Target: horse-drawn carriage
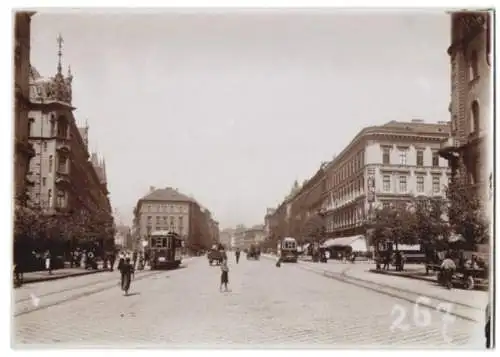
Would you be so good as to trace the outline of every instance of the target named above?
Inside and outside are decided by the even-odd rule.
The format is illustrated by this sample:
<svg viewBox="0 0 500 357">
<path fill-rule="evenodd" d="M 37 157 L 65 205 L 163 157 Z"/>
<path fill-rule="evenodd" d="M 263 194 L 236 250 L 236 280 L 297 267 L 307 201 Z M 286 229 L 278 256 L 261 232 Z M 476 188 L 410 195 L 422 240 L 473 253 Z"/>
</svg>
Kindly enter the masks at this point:
<svg viewBox="0 0 500 357">
<path fill-rule="evenodd" d="M 434 254 L 427 259 L 426 266 L 426 273 L 433 272 L 437 272 L 437 279 L 438 283 L 449 288 L 457 285 L 469 290 L 476 288 L 483 288 L 488 286 L 488 268 L 485 262 L 486 259 L 477 255 L 479 253 L 467 252 L 462 252 L 462 259 L 451 259 L 455 262 L 455 267 L 450 274 L 450 276 L 446 276 L 446 273 L 442 267 L 442 262 L 444 259 L 445 252 L 434 252 Z"/>
<path fill-rule="evenodd" d="M 247 258 L 248 260 L 252 259 L 255 260 L 259 260 L 260 256 L 260 249 L 254 245 L 251 245 L 247 252 Z"/>
</svg>

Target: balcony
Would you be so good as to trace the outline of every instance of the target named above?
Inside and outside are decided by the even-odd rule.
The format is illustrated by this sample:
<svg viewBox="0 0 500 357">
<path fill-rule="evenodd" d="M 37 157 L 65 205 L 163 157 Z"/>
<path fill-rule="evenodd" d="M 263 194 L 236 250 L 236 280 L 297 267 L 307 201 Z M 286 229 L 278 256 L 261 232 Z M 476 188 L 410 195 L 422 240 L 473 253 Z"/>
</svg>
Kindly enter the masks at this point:
<svg viewBox="0 0 500 357">
<path fill-rule="evenodd" d="M 459 160 L 459 153 L 458 153 L 460 145 L 459 141 L 455 138 L 453 137 L 449 137 L 446 141 L 442 142 L 440 146 L 439 155 L 449 161 Z"/>
<path fill-rule="evenodd" d="M 70 153 L 71 149 L 70 143 L 69 139 L 64 139 L 58 138 L 57 142 L 57 146 L 56 150 L 59 152 L 66 153 Z"/>
<path fill-rule="evenodd" d="M 55 183 L 58 184 L 64 185 L 65 184 L 70 184 L 69 170 L 68 171 L 67 165 L 59 165 L 56 170 L 56 179 Z"/>
<path fill-rule="evenodd" d="M 33 172 L 29 171 L 30 172 L 27 172 L 25 179 L 26 183 L 31 186 L 35 184 L 36 182 L 36 176 Z"/>
</svg>

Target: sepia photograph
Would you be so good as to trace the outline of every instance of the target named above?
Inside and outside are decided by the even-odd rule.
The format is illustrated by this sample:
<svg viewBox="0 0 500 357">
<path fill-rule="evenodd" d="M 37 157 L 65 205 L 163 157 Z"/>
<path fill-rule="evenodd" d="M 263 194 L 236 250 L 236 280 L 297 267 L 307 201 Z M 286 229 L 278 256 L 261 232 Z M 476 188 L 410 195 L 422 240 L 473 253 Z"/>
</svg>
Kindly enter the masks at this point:
<svg viewBox="0 0 500 357">
<path fill-rule="evenodd" d="M 97 348 L 224 349 L 445 349 L 484 350 L 494 348 L 494 73 L 494 8 L 353 9 L 341 8 L 60 8 L 12 8 L 12 226 L 10 287 L 11 297 L 11 346 L 14 350 Z"/>
</svg>

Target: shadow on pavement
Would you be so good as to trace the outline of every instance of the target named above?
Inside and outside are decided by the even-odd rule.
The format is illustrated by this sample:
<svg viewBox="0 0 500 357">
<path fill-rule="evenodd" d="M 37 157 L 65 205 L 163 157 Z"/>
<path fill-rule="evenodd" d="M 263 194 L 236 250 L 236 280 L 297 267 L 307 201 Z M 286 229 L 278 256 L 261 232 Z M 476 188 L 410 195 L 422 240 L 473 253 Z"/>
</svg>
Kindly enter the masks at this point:
<svg viewBox="0 0 500 357">
<path fill-rule="evenodd" d="M 132 296 L 141 295 L 141 293 L 137 292 L 133 292 L 135 293 L 130 293 L 124 296 L 128 297 Z"/>
</svg>

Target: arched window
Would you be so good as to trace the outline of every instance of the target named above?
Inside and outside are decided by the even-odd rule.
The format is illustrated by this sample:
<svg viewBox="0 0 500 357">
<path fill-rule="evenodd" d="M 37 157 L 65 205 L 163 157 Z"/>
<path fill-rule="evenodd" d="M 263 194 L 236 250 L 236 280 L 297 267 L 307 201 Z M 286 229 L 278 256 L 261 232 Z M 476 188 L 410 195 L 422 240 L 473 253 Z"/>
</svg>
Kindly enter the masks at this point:
<svg viewBox="0 0 500 357">
<path fill-rule="evenodd" d="M 50 137 L 56 136 L 55 135 L 55 121 L 56 123 L 55 115 L 53 114 L 51 114 L 50 119 Z"/>
<path fill-rule="evenodd" d="M 469 79 L 472 80 L 473 80 L 479 76 L 478 65 L 478 58 L 477 53 L 474 49 L 471 53 L 469 61 Z"/>
<path fill-rule="evenodd" d="M 470 133 L 475 133 L 479 132 L 480 128 L 480 112 L 479 105 L 477 101 L 473 101 L 471 107 L 470 129 Z"/>
</svg>

